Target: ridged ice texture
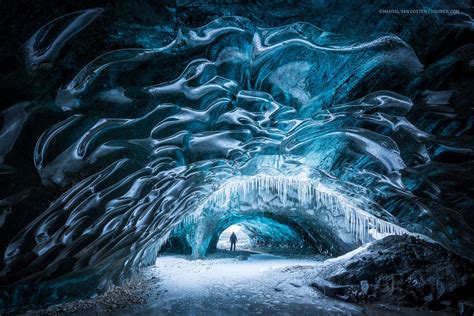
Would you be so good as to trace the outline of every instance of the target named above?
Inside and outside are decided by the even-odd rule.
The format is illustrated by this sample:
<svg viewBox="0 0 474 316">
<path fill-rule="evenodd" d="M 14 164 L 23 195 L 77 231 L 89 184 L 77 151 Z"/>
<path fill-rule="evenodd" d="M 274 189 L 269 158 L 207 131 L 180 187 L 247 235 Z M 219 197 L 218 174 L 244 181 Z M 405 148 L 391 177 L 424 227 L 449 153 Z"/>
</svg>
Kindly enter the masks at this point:
<svg viewBox="0 0 474 316">
<path fill-rule="evenodd" d="M 190 242 L 203 241 L 225 224 L 247 219 L 264 222 L 261 213 L 275 221 L 290 222 L 306 231 L 315 242 L 336 255 L 358 246 L 369 235 L 410 232 L 423 234 L 468 257 L 473 257 L 473 230 L 467 220 L 473 199 L 462 183 L 472 183 L 472 163 L 456 164 L 445 158 L 472 157 L 472 107 L 461 110 L 444 108 L 450 93 L 425 89 L 432 78 L 449 73 L 461 56 L 454 54 L 425 70 L 411 47 L 395 35 L 387 34 L 354 37 L 332 34 L 307 23 L 299 23 L 273 28 L 258 28 L 249 20 L 237 17 L 226 17 L 199 28 L 182 29 L 169 45 L 153 49 L 125 49 L 106 53 L 91 61 L 57 94 L 56 104 L 66 118 L 46 130 L 37 141 L 34 153 L 35 166 L 44 186 L 62 194 L 10 239 L 3 255 L 4 267 L 0 274 L 2 304 L 16 306 L 56 301 L 91 294 L 96 288 L 105 289 L 123 280 L 141 267 L 153 263 L 158 250 L 177 227 L 197 230 Z M 0 141 L 5 152 L 12 147 L 25 119 L 25 104 L 18 104 L 5 119 Z M 64 24 L 82 27 L 96 14 L 88 10 L 87 16 L 73 15 L 65 18 L 75 20 Z M 421 105 L 390 89 L 412 95 L 418 88 L 425 101 Z M 30 48 L 41 47 L 51 58 L 61 47 L 60 42 L 51 47 L 43 43 Z M 48 30 L 41 29 L 37 38 L 48 39 Z M 200 209 L 214 200 L 219 206 Z M 2 200 L 4 206 L 21 197 Z M 2 170 L 13 172 L 2 160 Z M 234 194 L 252 195 L 233 200 Z M 41 52 L 30 52 L 29 56 L 41 56 Z M 293 180 L 303 174 L 308 180 Z M 63 38 L 75 33 L 68 29 Z"/>
</svg>

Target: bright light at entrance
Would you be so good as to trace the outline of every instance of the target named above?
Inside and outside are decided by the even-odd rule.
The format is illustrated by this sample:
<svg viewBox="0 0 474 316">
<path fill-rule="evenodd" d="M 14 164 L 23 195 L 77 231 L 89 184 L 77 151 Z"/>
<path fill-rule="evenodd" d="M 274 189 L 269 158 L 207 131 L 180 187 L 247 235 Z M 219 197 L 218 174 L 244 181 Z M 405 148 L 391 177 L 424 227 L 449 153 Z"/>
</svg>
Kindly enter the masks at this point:
<svg viewBox="0 0 474 316">
<path fill-rule="evenodd" d="M 230 243 L 229 238 L 233 231 L 237 237 L 236 250 L 248 249 L 251 248 L 250 239 L 247 234 L 244 233 L 241 225 L 230 225 L 227 229 L 223 231 L 219 237 L 219 240 L 216 248 L 220 249 L 229 250 L 230 248 Z"/>
</svg>

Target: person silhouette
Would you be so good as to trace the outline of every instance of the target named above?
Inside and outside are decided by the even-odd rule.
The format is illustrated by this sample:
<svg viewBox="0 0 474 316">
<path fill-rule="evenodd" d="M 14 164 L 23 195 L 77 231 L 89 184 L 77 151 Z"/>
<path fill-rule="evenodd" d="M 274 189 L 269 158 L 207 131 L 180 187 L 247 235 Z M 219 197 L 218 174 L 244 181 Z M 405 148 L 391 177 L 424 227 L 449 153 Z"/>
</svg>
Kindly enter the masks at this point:
<svg viewBox="0 0 474 316">
<path fill-rule="evenodd" d="M 230 236 L 229 240 L 231 244 L 230 250 L 231 252 L 233 248 L 234 252 L 236 248 L 237 237 L 235 233 L 233 231 L 232 234 Z"/>
</svg>

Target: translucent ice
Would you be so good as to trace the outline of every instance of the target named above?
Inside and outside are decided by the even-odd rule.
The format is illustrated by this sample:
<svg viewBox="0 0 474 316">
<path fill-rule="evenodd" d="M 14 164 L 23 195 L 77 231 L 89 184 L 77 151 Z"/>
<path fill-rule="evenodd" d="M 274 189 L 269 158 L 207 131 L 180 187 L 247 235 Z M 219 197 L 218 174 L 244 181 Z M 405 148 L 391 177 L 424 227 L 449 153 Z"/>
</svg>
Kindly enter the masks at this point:
<svg viewBox="0 0 474 316">
<path fill-rule="evenodd" d="M 161 247 L 171 238 L 180 238 L 197 255 L 205 255 L 225 227 L 246 221 L 248 231 L 281 232 L 277 238 L 294 242 L 295 237 L 326 254 L 337 255 L 354 249 L 365 242 L 391 234 L 415 233 L 424 235 L 465 256 L 473 258 L 474 240 L 471 209 L 474 204 L 471 191 L 473 169 L 472 104 L 451 103 L 465 88 L 451 92 L 450 82 L 434 81 L 468 69 L 472 48 L 466 47 L 425 68 L 409 44 L 393 34 L 370 32 L 362 37 L 333 34 L 305 22 L 269 28 L 257 27 L 252 21 L 239 17 L 224 17 L 198 28 L 182 28 L 169 44 L 152 46 L 146 38 L 147 48 L 113 50 L 93 59 L 55 94 L 55 103 L 31 109 L 23 103 L 5 111 L 0 137 L 1 173 L 11 183 L 19 175 L 28 181 L 37 179 L 39 191 L 27 189 L 10 193 L 0 201 L 2 227 L 14 227 L 2 234 L 3 265 L 0 274 L 0 304 L 17 307 L 88 295 L 122 281 L 145 265 L 153 264 Z M 65 42 L 96 19 L 101 10 L 88 10 L 57 19 L 39 30 L 27 44 L 27 60 L 30 66 L 57 58 Z M 43 123 L 40 109 L 55 114 L 57 119 L 37 135 L 29 148 L 24 128 L 32 121 Z M 35 205 L 33 213 L 24 204 L 52 195 L 44 204 Z M 29 160 L 26 164 L 15 157 L 26 151 Z"/>
</svg>

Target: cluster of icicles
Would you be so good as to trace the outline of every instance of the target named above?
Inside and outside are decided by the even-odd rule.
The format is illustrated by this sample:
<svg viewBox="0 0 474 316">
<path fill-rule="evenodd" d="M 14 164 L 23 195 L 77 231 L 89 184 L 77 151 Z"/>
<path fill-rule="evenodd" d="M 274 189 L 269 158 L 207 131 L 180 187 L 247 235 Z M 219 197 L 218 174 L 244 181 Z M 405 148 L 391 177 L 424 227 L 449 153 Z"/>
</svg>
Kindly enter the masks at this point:
<svg viewBox="0 0 474 316">
<path fill-rule="evenodd" d="M 367 241 L 369 236 L 375 239 L 379 239 L 389 235 L 394 235 L 409 234 L 407 230 L 397 225 L 378 218 L 359 208 L 354 201 L 349 201 L 347 197 L 305 176 L 278 176 L 261 174 L 253 176 L 241 176 L 235 177 L 225 182 L 215 191 L 211 194 L 194 215 L 198 217 L 201 211 L 207 207 L 227 209 L 231 201 L 246 201 L 248 197 L 259 196 L 263 193 L 269 193 L 273 195 L 277 195 L 284 206 L 288 205 L 289 201 L 288 192 L 296 190 L 297 194 L 297 201 L 291 201 L 292 205 L 295 202 L 301 205 L 315 206 L 314 209 L 326 208 L 336 217 L 343 215 L 346 229 L 362 242 Z"/>
</svg>

